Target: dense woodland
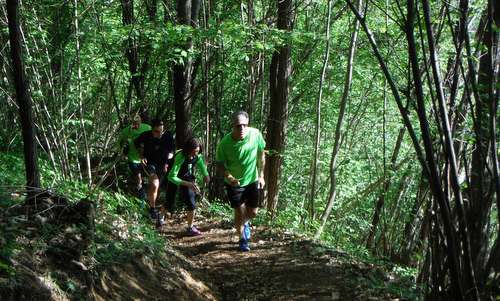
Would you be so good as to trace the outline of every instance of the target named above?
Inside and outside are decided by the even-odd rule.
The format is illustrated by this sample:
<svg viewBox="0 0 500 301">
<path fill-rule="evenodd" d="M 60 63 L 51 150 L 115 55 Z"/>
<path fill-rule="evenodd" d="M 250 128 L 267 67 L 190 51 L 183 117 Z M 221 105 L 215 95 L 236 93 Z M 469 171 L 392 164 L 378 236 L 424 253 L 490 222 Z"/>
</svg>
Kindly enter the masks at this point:
<svg viewBox="0 0 500 301">
<path fill-rule="evenodd" d="M 118 162 L 116 141 L 119 130 L 129 124 L 131 115 L 138 112 L 163 119 L 174 134 L 179 147 L 188 136 L 200 137 L 212 176 L 215 172 L 215 144 L 230 130 L 229 117 L 233 111 L 243 109 L 250 113 L 251 125 L 263 131 L 266 141 L 266 195 L 263 213 L 275 222 L 347 250 L 384 259 L 416 270 L 415 283 L 422 288 L 423 300 L 491 300 L 500 295 L 500 189 L 498 155 L 499 50 L 500 0 L 355 0 L 246 0 L 242 1 L 188 0 L 73 0 L 0 0 L 0 151 L 24 154 L 28 195 L 40 187 L 56 187 L 60 181 L 82 181 L 92 186 L 112 185 L 113 165 Z M 39 177 L 40 164 L 58 172 L 51 177 Z M 217 180 L 210 185 L 210 201 L 219 197 Z"/>
</svg>

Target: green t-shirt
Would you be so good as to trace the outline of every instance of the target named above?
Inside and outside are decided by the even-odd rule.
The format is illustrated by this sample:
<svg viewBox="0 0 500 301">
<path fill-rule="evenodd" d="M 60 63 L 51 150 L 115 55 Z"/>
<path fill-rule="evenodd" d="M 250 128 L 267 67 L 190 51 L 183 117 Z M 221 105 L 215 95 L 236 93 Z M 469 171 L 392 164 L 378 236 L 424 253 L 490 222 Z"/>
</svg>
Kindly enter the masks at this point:
<svg viewBox="0 0 500 301">
<path fill-rule="evenodd" d="M 140 155 L 133 141 L 141 134 L 144 132 L 151 130 L 151 126 L 142 122 L 137 129 L 132 129 L 132 127 L 128 126 L 124 129 L 123 129 L 121 133 L 118 141 L 119 143 L 120 151 L 127 142 L 129 147 L 127 156 L 129 162 L 134 163 L 140 163 Z"/>
<path fill-rule="evenodd" d="M 168 175 L 168 180 L 174 184 L 179 185 L 183 180 L 179 176 L 179 171 L 181 171 L 181 168 L 187 157 L 182 153 L 182 149 L 176 153 L 173 166 Z M 196 166 L 201 172 L 202 176 L 208 176 L 207 168 L 202 155 L 198 153 L 196 162 Z M 194 176 L 192 170 L 186 170 L 182 172 L 184 172 Z M 192 168 L 191 166 L 187 166 L 187 168 Z"/>
<path fill-rule="evenodd" d="M 257 161 L 258 153 L 264 151 L 265 146 L 265 142 L 261 133 L 258 129 L 252 128 L 248 128 L 248 132 L 243 140 L 234 140 L 230 133 L 224 136 L 217 147 L 216 156 L 216 161 L 224 166 L 229 172 L 233 176 L 240 181 L 240 186 L 245 186 L 258 180 Z"/>
</svg>

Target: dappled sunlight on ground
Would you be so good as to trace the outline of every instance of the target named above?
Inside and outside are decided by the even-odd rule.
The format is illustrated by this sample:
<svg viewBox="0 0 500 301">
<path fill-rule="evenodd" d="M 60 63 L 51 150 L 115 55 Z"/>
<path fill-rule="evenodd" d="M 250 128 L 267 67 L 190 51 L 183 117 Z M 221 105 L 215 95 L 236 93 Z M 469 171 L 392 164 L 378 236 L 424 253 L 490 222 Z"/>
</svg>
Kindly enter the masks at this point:
<svg viewBox="0 0 500 301">
<path fill-rule="evenodd" d="M 180 226 L 182 219 L 174 216 L 162 229 L 163 234 L 171 239 L 172 246 L 186 257 L 197 269 L 194 273 L 222 300 L 394 300 L 390 298 L 384 298 L 369 296 L 359 287 L 354 286 L 343 280 L 351 274 L 351 265 L 344 265 L 338 258 L 338 254 L 331 253 L 320 256 L 314 252 L 316 244 L 311 241 L 305 240 L 289 235 L 280 234 L 276 235 L 264 228 L 253 227 L 252 236 L 251 251 L 244 253 L 239 251 L 234 229 L 228 228 L 226 224 L 219 221 L 203 220 L 198 223 L 203 235 L 195 237 L 190 237 L 186 235 L 184 226 Z"/>
</svg>

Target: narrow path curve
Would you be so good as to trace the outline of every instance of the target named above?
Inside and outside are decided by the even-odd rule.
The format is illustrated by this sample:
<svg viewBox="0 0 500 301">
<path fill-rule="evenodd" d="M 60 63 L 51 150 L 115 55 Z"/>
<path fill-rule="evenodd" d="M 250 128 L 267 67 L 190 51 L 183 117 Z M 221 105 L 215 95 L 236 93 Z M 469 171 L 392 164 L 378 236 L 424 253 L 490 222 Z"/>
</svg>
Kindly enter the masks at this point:
<svg viewBox="0 0 500 301">
<path fill-rule="evenodd" d="M 319 255 L 315 252 L 315 244 L 308 240 L 299 239 L 291 235 L 281 234 L 273 234 L 266 229 L 253 227 L 252 232 L 251 252 L 244 253 L 237 251 L 237 238 L 230 222 L 224 221 L 203 220 L 198 225 L 203 235 L 195 237 L 186 236 L 185 226 L 180 226 L 182 221 L 177 218 L 169 221 L 162 231 L 170 240 L 173 247 L 194 263 L 198 270 L 193 272 L 210 288 L 219 300 L 357 300 L 381 300 L 377 298 L 371 298 L 364 295 L 359 288 L 348 289 L 349 285 L 345 281 L 347 273 L 351 273 L 339 259 L 339 253 L 332 252 Z"/>
</svg>

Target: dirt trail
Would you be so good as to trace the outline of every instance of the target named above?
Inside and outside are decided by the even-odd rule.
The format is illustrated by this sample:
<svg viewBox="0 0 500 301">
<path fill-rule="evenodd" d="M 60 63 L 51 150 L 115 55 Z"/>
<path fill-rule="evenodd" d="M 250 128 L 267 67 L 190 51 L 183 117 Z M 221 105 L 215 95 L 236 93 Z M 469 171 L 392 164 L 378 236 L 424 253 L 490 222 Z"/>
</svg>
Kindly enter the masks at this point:
<svg viewBox="0 0 500 301">
<path fill-rule="evenodd" d="M 362 286 L 344 280 L 355 278 L 363 274 L 358 268 L 354 268 L 345 260 L 340 260 L 344 255 L 334 251 L 323 249 L 309 240 L 304 240 L 287 234 L 274 234 L 263 228 L 252 227 L 252 236 L 251 251 L 244 253 L 237 251 L 237 238 L 230 222 L 205 220 L 198 223 L 199 229 L 203 232 L 202 236 L 192 237 L 186 236 L 184 223 L 177 219 L 169 221 L 162 231 L 170 239 L 172 246 L 192 262 L 196 270 L 192 272 L 210 288 L 213 294 L 206 299 L 231 300 L 394 300 L 390 298 L 384 298 L 368 296 Z"/>
</svg>

